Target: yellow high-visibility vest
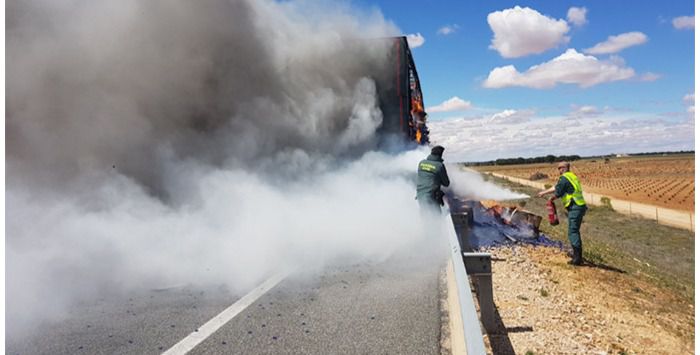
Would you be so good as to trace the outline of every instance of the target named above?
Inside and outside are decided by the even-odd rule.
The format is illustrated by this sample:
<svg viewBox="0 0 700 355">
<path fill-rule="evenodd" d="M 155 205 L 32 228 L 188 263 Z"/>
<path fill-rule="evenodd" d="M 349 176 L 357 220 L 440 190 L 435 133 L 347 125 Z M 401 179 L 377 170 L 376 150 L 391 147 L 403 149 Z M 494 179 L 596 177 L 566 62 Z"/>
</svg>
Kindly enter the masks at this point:
<svg viewBox="0 0 700 355">
<path fill-rule="evenodd" d="M 576 175 L 569 171 L 561 175 L 569 181 L 574 188 L 574 192 L 571 194 L 565 194 L 562 198 L 562 202 L 565 207 L 569 206 L 572 200 L 578 205 L 582 206 L 586 205 L 582 192 L 582 189 L 579 181 Z"/>
</svg>

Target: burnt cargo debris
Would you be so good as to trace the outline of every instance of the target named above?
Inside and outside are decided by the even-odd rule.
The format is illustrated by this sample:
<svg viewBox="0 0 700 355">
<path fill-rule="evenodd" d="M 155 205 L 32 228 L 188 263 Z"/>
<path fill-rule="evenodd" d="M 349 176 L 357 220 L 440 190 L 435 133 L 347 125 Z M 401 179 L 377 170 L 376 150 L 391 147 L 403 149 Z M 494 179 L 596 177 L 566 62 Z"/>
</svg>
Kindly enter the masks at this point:
<svg viewBox="0 0 700 355">
<path fill-rule="evenodd" d="M 461 240 L 462 248 L 472 250 L 516 243 L 563 248 L 562 242 L 552 240 L 544 234 L 540 232 L 539 227 L 543 217 L 515 206 L 503 206 L 492 201 L 476 201 L 457 196 L 451 193 L 448 197 L 450 211 L 454 222 L 456 217 L 466 216 L 468 218 L 457 218 L 460 223 L 455 223 L 457 234 Z"/>
</svg>

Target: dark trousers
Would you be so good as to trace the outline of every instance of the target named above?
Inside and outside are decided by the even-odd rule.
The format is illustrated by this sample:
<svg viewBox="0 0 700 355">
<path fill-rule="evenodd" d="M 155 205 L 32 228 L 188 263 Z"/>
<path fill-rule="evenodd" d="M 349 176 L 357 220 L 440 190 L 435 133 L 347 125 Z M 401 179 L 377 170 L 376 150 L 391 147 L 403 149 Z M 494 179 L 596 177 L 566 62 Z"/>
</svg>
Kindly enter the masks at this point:
<svg viewBox="0 0 700 355">
<path fill-rule="evenodd" d="M 587 210 L 587 206 L 578 206 L 572 201 L 568 209 L 568 238 L 573 248 L 582 248 L 582 242 L 580 233 L 580 229 L 583 218 Z"/>
</svg>

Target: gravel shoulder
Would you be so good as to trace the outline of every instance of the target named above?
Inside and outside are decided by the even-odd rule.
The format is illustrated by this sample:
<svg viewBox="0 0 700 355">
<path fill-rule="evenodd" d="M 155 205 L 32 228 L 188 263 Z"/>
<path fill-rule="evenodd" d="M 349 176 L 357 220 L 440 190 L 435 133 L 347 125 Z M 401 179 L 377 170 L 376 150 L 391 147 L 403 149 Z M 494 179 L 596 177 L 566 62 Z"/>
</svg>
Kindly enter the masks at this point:
<svg viewBox="0 0 700 355">
<path fill-rule="evenodd" d="M 557 248 L 525 246 L 490 248 L 492 255 L 494 299 L 502 325 L 500 334 L 490 335 L 487 340 L 493 354 L 561 354 L 566 353 L 589 354 L 671 354 L 694 353 L 693 329 L 694 325 L 694 311 L 692 303 L 687 303 L 685 311 L 676 307 L 665 306 L 679 302 L 675 293 L 617 269 L 591 265 L 579 267 L 568 266 L 566 252 Z"/>
</svg>

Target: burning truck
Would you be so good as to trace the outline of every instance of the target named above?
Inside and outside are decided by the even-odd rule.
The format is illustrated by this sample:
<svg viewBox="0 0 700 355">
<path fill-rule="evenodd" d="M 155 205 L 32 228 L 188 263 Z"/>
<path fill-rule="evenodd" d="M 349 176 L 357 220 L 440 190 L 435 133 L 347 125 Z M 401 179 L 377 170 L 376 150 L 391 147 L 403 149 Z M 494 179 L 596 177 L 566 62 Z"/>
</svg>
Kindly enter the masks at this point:
<svg viewBox="0 0 700 355">
<path fill-rule="evenodd" d="M 377 87 L 378 99 L 379 106 L 383 114 L 384 118 L 378 132 L 383 135 L 397 135 L 421 145 L 429 143 L 429 130 L 426 124 L 426 118 L 420 82 L 414 60 L 406 36 L 386 39 L 392 43 L 386 70 L 390 72 L 382 74 L 381 79 L 375 78 Z"/>
</svg>

